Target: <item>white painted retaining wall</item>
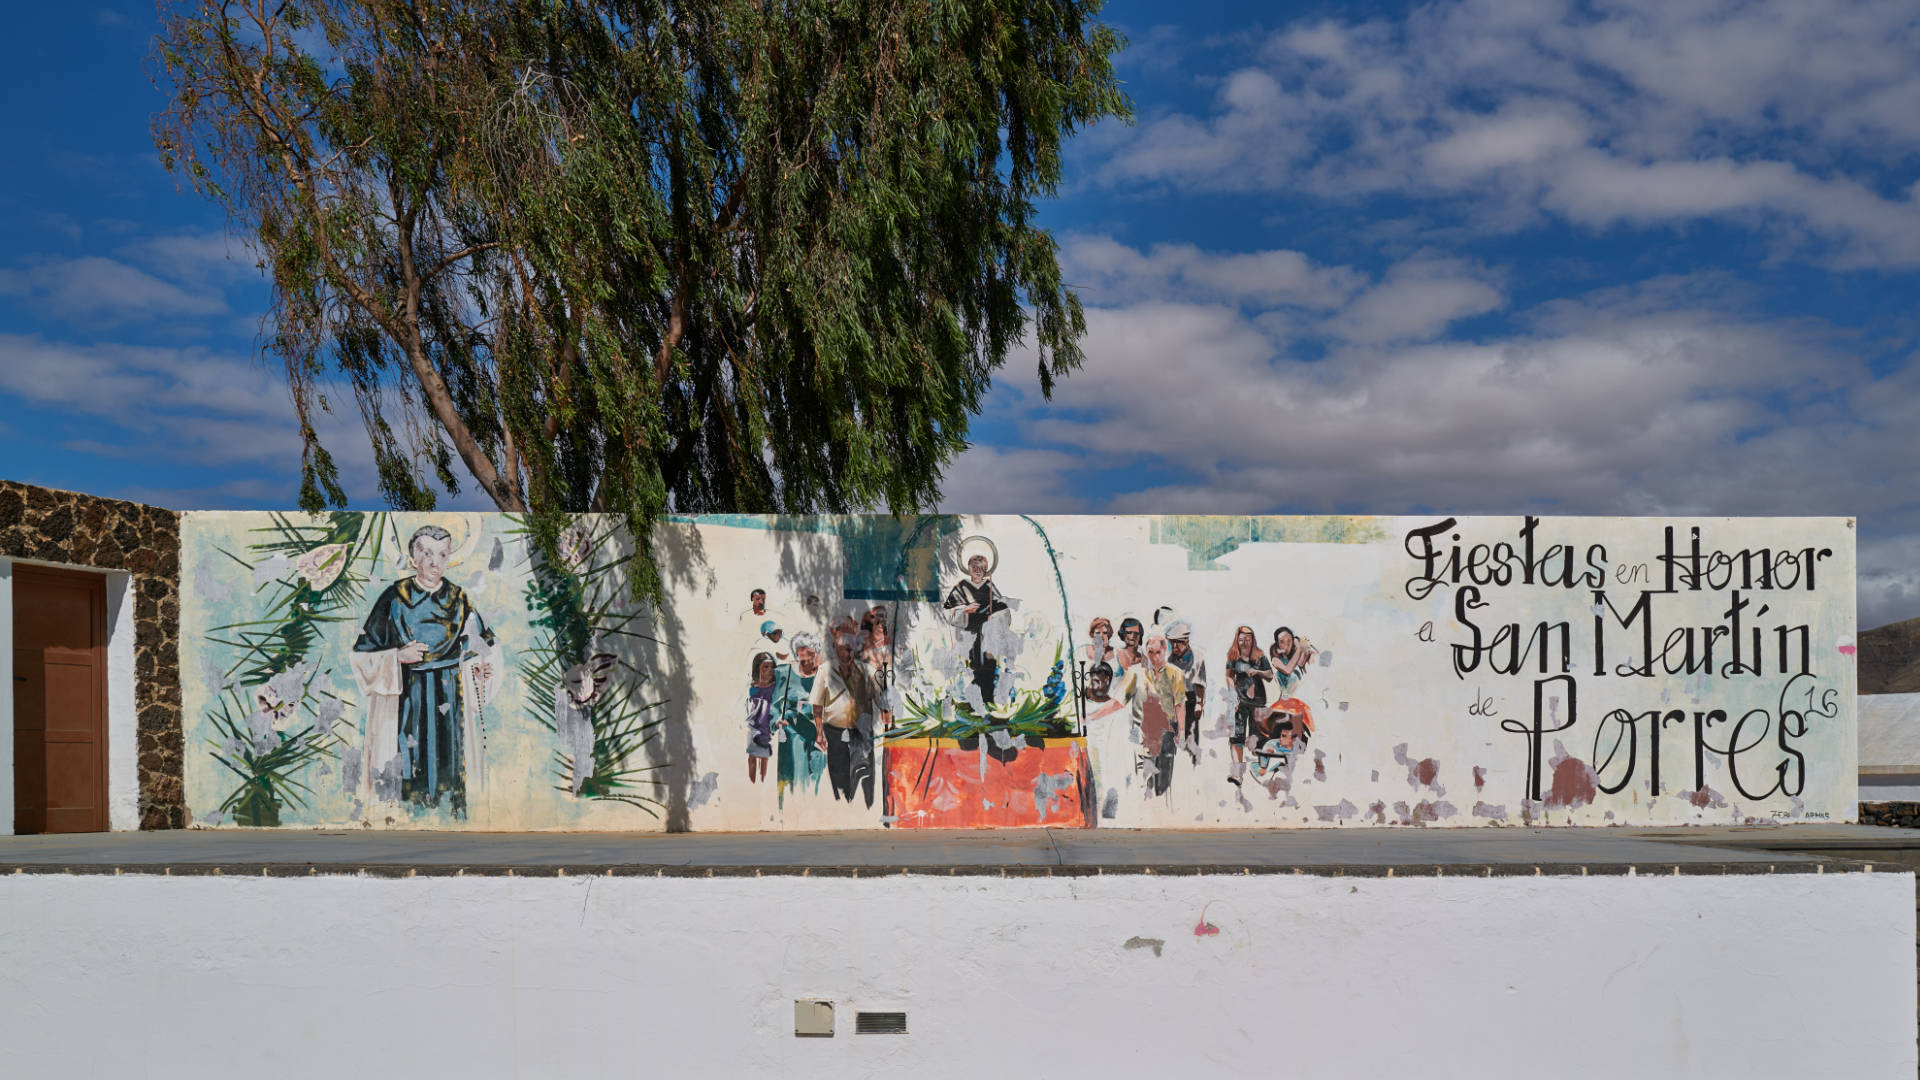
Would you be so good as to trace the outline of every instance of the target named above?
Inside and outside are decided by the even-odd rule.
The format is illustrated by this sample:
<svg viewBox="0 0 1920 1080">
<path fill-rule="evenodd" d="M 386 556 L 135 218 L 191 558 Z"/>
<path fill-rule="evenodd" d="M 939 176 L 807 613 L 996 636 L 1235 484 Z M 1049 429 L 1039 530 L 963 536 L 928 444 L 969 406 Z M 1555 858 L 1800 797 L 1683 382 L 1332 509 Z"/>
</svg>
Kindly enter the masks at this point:
<svg viewBox="0 0 1920 1080">
<path fill-rule="evenodd" d="M 1907 873 L 1695 877 L 1331 878 L 1296 876 L 1013 878 L 220 878 L 13 876 L 0 879 L 0 1039 L 9 1076 L 745 1076 L 1258 1076 L 1581 1077 L 1586 1076 L 1911 1077 L 1915 1074 L 1914 877 Z M 795 1039 L 791 1001 L 816 994 L 839 1003 L 836 1038 Z M 907 1010 L 908 1036 L 853 1035 L 853 1008 Z"/>
</svg>

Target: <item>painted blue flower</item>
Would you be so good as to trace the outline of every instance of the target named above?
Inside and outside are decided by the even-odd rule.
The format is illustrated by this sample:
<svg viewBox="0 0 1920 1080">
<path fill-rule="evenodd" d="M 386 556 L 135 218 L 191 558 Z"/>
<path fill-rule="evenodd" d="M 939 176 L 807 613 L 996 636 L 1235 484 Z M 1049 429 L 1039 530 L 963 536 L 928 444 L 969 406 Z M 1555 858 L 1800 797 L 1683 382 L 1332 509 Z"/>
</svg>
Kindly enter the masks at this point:
<svg viewBox="0 0 1920 1080">
<path fill-rule="evenodd" d="M 1056 661 L 1043 688 L 1043 697 L 1049 705 L 1058 705 L 1066 697 L 1066 689 L 1063 675 L 1064 661 Z"/>
</svg>

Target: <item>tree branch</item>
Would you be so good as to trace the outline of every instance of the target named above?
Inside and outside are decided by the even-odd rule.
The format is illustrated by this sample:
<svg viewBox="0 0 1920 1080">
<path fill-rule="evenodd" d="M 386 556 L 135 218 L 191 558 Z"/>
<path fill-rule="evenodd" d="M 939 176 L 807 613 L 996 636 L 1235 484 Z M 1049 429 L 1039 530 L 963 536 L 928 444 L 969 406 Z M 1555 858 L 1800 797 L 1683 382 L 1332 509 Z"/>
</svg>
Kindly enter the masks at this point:
<svg viewBox="0 0 1920 1080">
<path fill-rule="evenodd" d="M 422 276 L 422 282 L 429 282 L 455 262 L 480 252 L 502 246 L 500 242 L 489 242 L 467 247 L 446 256 L 437 263 Z"/>
<path fill-rule="evenodd" d="M 415 265 L 412 231 L 417 212 L 405 204 L 396 174 L 388 172 L 389 189 L 399 223 L 395 235 L 405 305 L 402 346 L 432 414 L 448 434 L 457 453 L 501 510 L 522 511 L 526 508 L 517 488 L 508 484 L 460 416 L 448 386 L 427 355 L 420 331 L 419 305 L 423 281 Z"/>
<path fill-rule="evenodd" d="M 673 349 L 679 344 L 685 333 L 688 309 L 688 292 L 682 272 L 671 302 L 667 332 L 660 345 L 655 358 L 654 373 L 656 386 L 662 386 L 671 370 Z"/>
</svg>

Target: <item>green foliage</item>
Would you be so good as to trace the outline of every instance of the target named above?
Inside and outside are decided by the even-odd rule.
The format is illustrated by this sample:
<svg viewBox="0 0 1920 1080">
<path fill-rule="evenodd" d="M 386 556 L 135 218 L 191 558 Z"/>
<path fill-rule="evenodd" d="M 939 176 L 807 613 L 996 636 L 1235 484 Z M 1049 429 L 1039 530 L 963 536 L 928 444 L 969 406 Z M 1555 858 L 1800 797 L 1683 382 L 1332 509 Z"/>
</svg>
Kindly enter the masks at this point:
<svg viewBox="0 0 1920 1080">
<path fill-rule="evenodd" d="M 234 650 L 233 662 L 225 669 L 226 691 L 207 715 L 216 735 L 207 740 L 215 761 L 239 778 L 239 786 L 217 807 L 241 825 L 278 826 L 283 807 L 304 805 L 303 794 L 311 791 L 298 777 L 315 760 L 335 758 L 344 742 L 333 730 L 347 703 L 332 692 L 329 673 L 313 671 L 308 657 L 329 623 L 352 622 L 369 577 L 356 564 L 377 562 L 386 515 L 334 512 L 306 524 L 273 513 L 270 525 L 254 531 L 264 537 L 247 548 L 254 561 L 224 552 L 250 573 L 274 559 L 281 568 L 267 592 L 265 609 L 256 618 L 212 628 L 207 640 Z"/>
<path fill-rule="evenodd" d="M 625 802 L 657 816 L 661 802 L 650 794 L 656 782 L 648 775 L 667 768 L 665 763 L 641 764 L 644 748 L 656 739 L 667 717 L 658 711 L 667 701 L 642 699 L 648 675 L 622 656 L 622 642 L 659 642 L 631 628 L 640 617 L 623 586 L 624 575 L 631 572 L 638 558 L 621 543 L 617 519 L 589 518 L 568 523 L 552 561 L 537 552 L 524 595 L 534 633 L 533 644 L 519 657 L 529 718 L 554 732 L 560 696 L 581 687 L 581 677 L 595 678 L 591 663 L 597 653 L 609 662 L 600 687 L 580 709 L 591 728 L 591 761 L 560 746 L 552 755 L 557 788 L 582 798 Z M 531 522 L 516 516 L 516 533 L 531 534 Z"/>
<path fill-rule="evenodd" d="M 1095 0 L 488 0 L 183 0 L 168 13 L 155 55 L 173 103 L 154 128 L 161 159 L 250 233 L 275 289 L 268 349 L 285 365 L 305 444 L 302 507 L 343 506 L 346 495 L 312 418 L 351 399 L 368 429 L 382 493 L 395 508 L 422 509 L 459 484 L 454 458 L 498 507 L 521 512 L 549 556 L 570 514 L 596 509 L 618 515 L 641 542 L 632 587 L 657 595 L 650 531 L 666 512 L 839 512 L 882 506 L 900 513 L 927 506 L 1006 354 L 1030 342 L 1043 391 L 1081 362 L 1082 307 L 1060 278 L 1054 238 L 1034 223 L 1036 201 L 1057 191 L 1063 143 L 1078 129 L 1129 112 L 1109 63 L 1121 40 L 1098 20 Z"/>
<path fill-rule="evenodd" d="M 972 738 L 986 736 L 995 731 L 1035 738 L 1066 738 L 1077 734 L 1079 725 L 1064 680 L 1064 646 L 1057 646 L 1051 671 L 1042 689 L 1015 691 L 1010 702 L 988 706 L 984 712 L 965 701 L 948 698 L 924 701 L 909 693 L 903 696 L 904 715 L 896 717 L 893 727 L 880 737 L 885 741 L 924 738 Z"/>
<path fill-rule="evenodd" d="M 352 622 L 369 577 L 355 566 L 363 554 L 377 560 L 381 544 L 380 531 L 387 515 L 332 511 L 318 524 L 299 524 L 280 513 L 271 514 L 271 525 L 258 531 L 271 537 L 249 547 L 255 558 L 253 563 L 223 551 L 250 573 L 263 559 L 287 559 L 286 570 L 274 581 L 267 608 L 254 619 L 212 627 L 207 640 L 238 650 L 233 664 L 225 673 L 244 686 L 258 685 L 303 662 L 324 632 L 324 624 Z M 300 561 L 312 552 L 320 555 L 304 568 Z"/>
<path fill-rule="evenodd" d="M 278 826 L 282 807 L 306 805 L 302 793 L 311 794 L 311 788 L 297 777 L 314 760 L 337 757 L 344 740 L 332 731 L 333 723 L 319 720 L 286 731 L 253 733 L 247 722 L 250 715 L 246 701 L 239 693 L 230 693 L 229 698 L 222 698 L 208 715 L 219 737 L 208 740 L 215 760 L 238 777 L 241 784 L 218 806 L 218 813 L 232 813 L 235 824 L 251 826 Z M 313 713 L 313 694 L 303 691 L 298 707 Z"/>
</svg>

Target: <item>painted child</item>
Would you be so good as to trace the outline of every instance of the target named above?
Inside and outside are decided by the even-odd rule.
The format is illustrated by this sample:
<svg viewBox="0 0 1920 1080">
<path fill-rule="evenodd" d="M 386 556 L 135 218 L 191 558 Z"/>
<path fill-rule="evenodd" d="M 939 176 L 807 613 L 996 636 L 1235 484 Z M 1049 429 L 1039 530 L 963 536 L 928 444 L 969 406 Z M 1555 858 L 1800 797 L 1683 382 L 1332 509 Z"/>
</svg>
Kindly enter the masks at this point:
<svg viewBox="0 0 1920 1080">
<path fill-rule="evenodd" d="M 749 737 L 747 747 L 749 780 L 756 783 L 764 778 L 772 751 L 772 718 L 775 687 L 775 662 L 772 654 L 763 652 L 755 656 L 752 663 L 753 682 L 750 686 L 747 707 L 747 722 Z"/>
</svg>

